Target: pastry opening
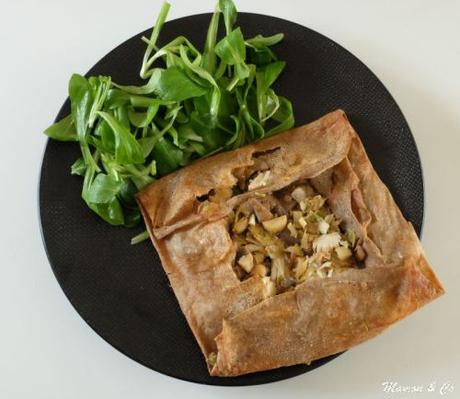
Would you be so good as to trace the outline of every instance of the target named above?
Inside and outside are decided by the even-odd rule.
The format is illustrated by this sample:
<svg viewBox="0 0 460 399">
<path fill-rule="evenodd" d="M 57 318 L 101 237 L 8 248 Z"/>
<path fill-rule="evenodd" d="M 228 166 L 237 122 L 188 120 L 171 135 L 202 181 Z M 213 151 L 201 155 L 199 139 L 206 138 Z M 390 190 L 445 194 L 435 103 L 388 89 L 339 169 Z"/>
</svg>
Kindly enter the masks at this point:
<svg viewBox="0 0 460 399">
<path fill-rule="evenodd" d="M 254 152 L 252 155 L 253 165 L 239 168 L 233 171 L 234 176 L 237 180 L 237 185 L 239 193 L 256 190 L 267 186 L 271 181 L 272 174 L 271 170 L 273 166 L 278 160 L 281 153 L 281 147 L 279 146 L 264 151 Z"/>
<path fill-rule="evenodd" d="M 262 151 L 255 152 L 252 154 L 252 158 L 257 158 L 264 157 L 270 155 L 271 155 L 276 152 L 280 151 L 281 147 L 278 146 L 264 151 Z"/>
<path fill-rule="evenodd" d="M 210 197 L 214 196 L 216 190 L 212 189 L 211 190 L 204 194 L 196 197 L 197 201 L 199 202 L 203 202 L 208 201 Z"/>
<path fill-rule="evenodd" d="M 341 225 L 341 220 L 334 215 L 327 203 L 327 199 L 321 195 L 305 180 L 291 185 L 273 193 L 256 195 L 241 203 L 229 216 L 229 232 L 237 247 L 237 252 L 233 268 L 236 275 L 241 281 L 253 276 L 258 276 L 263 279 L 269 296 L 284 292 L 309 279 L 316 278 L 328 278 L 347 269 L 363 267 L 366 255 L 355 234 L 352 230 L 345 231 Z"/>
<path fill-rule="evenodd" d="M 253 164 L 235 169 L 232 172 L 236 182 L 231 186 L 213 188 L 206 193 L 196 196 L 197 204 L 201 207 L 209 202 L 217 203 L 220 201 L 225 201 L 232 197 L 242 194 L 246 192 L 256 190 L 265 187 L 271 182 L 272 174 L 271 170 L 274 156 L 276 159 L 276 153 L 281 153 L 281 146 L 263 151 L 252 153 Z"/>
<path fill-rule="evenodd" d="M 270 183 L 271 179 L 271 171 L 268 165 L 264 164 L 257 167 L 259 168 L 251 167 L 241 168 L 234 171 L 234 175 L 237 180 L 236 188 L 238 193 L 242 193 L 262 188 L 266 186 Z"/>
<path fill-rule="evenodd" d="M 198 196 L 196 196 L 196 200 L 200 203 L 207 203 L 205 202 L 217 203 L 222 202 L 227 200 L 233 196 L 233 188 L 231 187 L 217 187 L 217 188 L 209 190 L 208 192 L 202 195 Z"/>
</svg>

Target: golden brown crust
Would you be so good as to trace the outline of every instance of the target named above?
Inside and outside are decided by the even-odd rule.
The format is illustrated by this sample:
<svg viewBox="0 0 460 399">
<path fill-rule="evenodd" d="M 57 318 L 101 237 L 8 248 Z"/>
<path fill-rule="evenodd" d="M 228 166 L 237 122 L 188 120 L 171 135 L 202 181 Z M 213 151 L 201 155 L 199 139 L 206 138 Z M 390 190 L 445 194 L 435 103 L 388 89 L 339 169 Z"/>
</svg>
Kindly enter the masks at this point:
<svg viewBox="0 0 460 399">
<path fill-rule="evenodd" d="M 224 320 L 222 332 L 216 338 L 218 350 L 217 364 L 212 370 L 213 375 L 235 375 L 302 363 L 309 363 L 313 360 L 340 352 L 373 337 L 387 327 L 411 313 L 440 294 L 439 290 L 421 272 L 414 260 L 405 264 L 388 268 L 383 266 L 360 270 L 352 269 L 327 279 L 317 279 L 309 280 L 299 286 L 293 291 L 270 298 L 230 319 Z"/>
<path fill-rule="evenodd" d="M 182 309 L 205 357 L 217 351 L 217 362 L 211 370 L 212 375 L 231 376 L 311 361 L 346 349 L 374 336 L 387 327 L 443 293 L 443 289 L 425 258 L 419 241 L 411 224 L 405 220 L 388 190 L 376 174 L 359 139 L 342 111 L 337 110 L 314 122 L 231 152 L 223 153 L 200 161 L 155 182 L 138 195 L 138 201 L 152 239 Z M 232 268 L 237 250 L 227 231 L 227 216 L 238 203 L 258 193 L 272 192 L 304 178 L 309 178 L 319 192 L 328 197 L 329 206 L 345 225 L 355 231 L 367 255 L 364 269 L 346 271 L 331 278 L 307 280 L 291 291 L 266 299 L 262 280 L 256 277 L 240 282 Z M 237 174 L 270 169 L 270 179 L 266 186 L 212 203 L 207 196 L 218 189 L 232 189 L 237 183 Z"/>
</svg>

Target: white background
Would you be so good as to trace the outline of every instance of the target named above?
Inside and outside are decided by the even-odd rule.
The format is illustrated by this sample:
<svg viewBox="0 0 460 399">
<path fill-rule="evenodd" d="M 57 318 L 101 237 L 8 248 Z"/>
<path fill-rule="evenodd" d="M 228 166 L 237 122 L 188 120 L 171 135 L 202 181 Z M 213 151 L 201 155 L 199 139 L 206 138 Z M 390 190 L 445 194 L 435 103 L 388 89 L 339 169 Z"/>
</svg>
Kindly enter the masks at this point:
<svg viewBox="0 0 460 399">
<path fill-rule="evenodd" d="M 409 122 L 420 151 L 426 184 L 426 208 L 423 241 L 428 257 L 446 288 L 447 294 L 378 337 L 348 352 L 334 361 L 308 374 L 278 383 L 245 388 L 224 388 L 204 386 L 178 381 L 149 370 L 122 355 L 105 342 L 85 324 L 65 298 L 52 273 L 44 252 L 39 231 L 37 207 L 37 187 L 41 159 L 46 140 L 41 132 L 53 119 L 66 96 L 67 81 L 72 72 L 84 73 L 100 58 L 119 43 L 152 25 L 160 0 L 125 1 L 105 0 L 4 0 L 0 6 L 0 111 L 1 119 L 0 164 L 1 177 L 0 188 L 0 398 L 56 399 L 79 398 L 238 398 L 322 398 L 439 397 L 439 393 L 407 394 L 386 394 L 382 392 L 382 381 L 393 381 L 409 385 L 451 382 L 457 387 L 448 397 L 460 397 L 460 346 L 459 342 L 460 312 L 459 256 L 460 152 L 460 0 L 351 1 L 259 0 L 236 2 L 240 10 L 275 15 L 313 28 L 343 45 L 368 65 L 380 78 L 397 100 Z M 186 1 L 172 0 L 170 19 L 211 10 L 215 0 Z"/>
</svg>

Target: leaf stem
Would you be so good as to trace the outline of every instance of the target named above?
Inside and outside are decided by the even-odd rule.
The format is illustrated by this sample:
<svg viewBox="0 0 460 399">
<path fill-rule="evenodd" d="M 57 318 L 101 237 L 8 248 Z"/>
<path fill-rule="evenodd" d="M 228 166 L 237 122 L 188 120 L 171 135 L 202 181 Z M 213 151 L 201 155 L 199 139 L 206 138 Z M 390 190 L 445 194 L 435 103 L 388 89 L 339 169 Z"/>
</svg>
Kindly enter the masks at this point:
<svg viewBox="0 0 460 399">
<path fill-rule="evenodd" d="M 166 0 L 163 4 L 151 34 L 150 41 L 145 52 L 141 69 L 140 74 L 140 78 L 147 79 L 147 63 L 153 50 L 157 50 L 156 42 L 159 36 L 160 31 L 164 24 L 168 14 L 170 8 L 170 4 Z"/>
<path fill-rule="evenodd" d="M 139 234 L 135 236 L 131 239 L 131 245 L 135 245 L 148 239 L 149 238 L 149 234 L 147 230 L 145 230 Z"/>
</svg>

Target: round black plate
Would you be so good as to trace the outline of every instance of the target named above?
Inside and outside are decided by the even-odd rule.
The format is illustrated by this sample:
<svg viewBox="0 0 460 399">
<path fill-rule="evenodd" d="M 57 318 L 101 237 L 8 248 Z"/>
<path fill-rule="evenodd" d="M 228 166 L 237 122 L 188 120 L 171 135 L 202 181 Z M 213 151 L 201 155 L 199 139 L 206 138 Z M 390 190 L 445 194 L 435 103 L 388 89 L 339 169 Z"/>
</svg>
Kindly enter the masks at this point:
<svg viewBox="0 0 460 399">
<path fill-rule="evenodd" d="M 185 380 L 214 385 L 252 385 L 280 380 L 307 372 L 331 360 L 334 356 L 319 360 L 308 366 L 301 365 L 229 379 L 210 377 L 201 354 L 165 276 L 158 257 L 151 244 L 146 242 L 135 246 L 129 244 L 130 238 L 138 231 L 109 226 L 91 212 L 80 198 L 82 179 L 70 175 L 70 166 L 79 155 L 78 145 L 49 141 L 45 151 L 41 174 L 39 203 L 44 243 L 53 270 L 65 294 L 81 316 L 106 341 L 131 358 L 156 371 Z M 421 167 L 416 147 L 408 125 L 396 103 L 380 81 L 365 65 L 343 48 L 329 39 L 309 29 L 294 23 L 273 17 L 254 14 L 240 13 L 237 20 L 246 37 L 260 33 L 267 35 L 284 32 L 286 38 L 276 49 L 279 58 L 287 61 L 287 66 L 277 85 L 277 91 L 293 101 L 297 126 L 302 125 L 338 108 L 343 108 L 362 139 L 374 166 L 393 194 L 403 213 L 420 233 L 423 217 L 423 187 Z M 109 53 L 89 71 L 87 75 L 110 74 L 116 82 L 124 84 L 139 84 L 138 72 L 145 46 L 140 39 L 147 31 L 130 39 Z M 167 22 L 160 36 L 162 44 L 179 35 L 185 35 L 199 46 L 203 43 L 211 14 L 202 14 Z M 57 115 L 58 120 L 69 113 L 68 100 Z"/>
</svg>

